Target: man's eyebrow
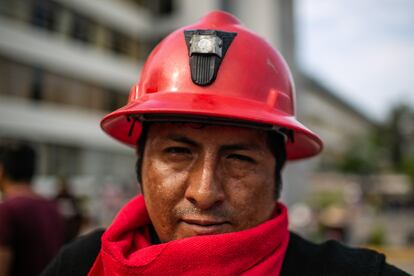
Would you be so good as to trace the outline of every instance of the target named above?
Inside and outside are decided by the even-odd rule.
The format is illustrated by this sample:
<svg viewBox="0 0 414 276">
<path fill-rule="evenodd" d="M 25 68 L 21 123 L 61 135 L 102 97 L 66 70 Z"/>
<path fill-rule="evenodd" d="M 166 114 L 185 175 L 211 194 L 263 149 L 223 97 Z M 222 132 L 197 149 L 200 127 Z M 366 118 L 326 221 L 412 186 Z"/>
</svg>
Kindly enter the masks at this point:
<svg viewBox="0 0 414 276">
<path fill-rule="evenodd" d="M 170 140 L 181 143 L 187 144 L 196 147 L 194 146 L 198 146 L 198 143 L 191 139 L 185 136 L 179 135 L 169 135 L 165 137 L 166 140 Z"/>
<path fill-rule="evenodd" d="M 237 143 L 233 144 L 230 144 L 221 146 L 219 150 L 223 152 L 224 151 L 229 151 L 246 150 L 259 151 L 263 151 L 263 148 L 258 145 L 259 144 L 253 143 Z M 176 142 L 181 143 L 187 144 L 194 147 L 199 146 L 199 143 L 185 136 L 172 134 L 165 137 L 163 139 L 167 140 L 171 140 Z"/>
<path fill-rule="evenodd" d="M 263 148 L 258 145 L 254 143 L 250 144 L 244 143 L 237 143 L 235 144 L 224 145 L 219 149 L 222 151 L 229 151 L 246 150 L 259 151 L 263 151 Z"/>
</svg>

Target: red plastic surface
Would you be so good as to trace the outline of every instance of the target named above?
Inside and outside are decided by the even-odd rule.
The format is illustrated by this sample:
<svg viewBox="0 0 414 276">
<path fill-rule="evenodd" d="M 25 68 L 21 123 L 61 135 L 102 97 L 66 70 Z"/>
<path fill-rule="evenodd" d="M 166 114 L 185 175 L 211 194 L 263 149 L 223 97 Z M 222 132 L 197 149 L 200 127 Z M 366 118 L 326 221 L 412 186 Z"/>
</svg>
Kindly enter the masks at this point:
<svg viewBox="0 0 414 276">
<path fill-rule="evenodd" d="M 229 14 L 219 11 L 210 13 L 195 24 L 178 30 L 166 37 L 153 51 L 147 60 L 142 71 L 139 83 L 131 89 L 128 104 L 104 117 L 101 123 L 103 130 L 116 139 L 124 143 L 135 146 L 140 134 L 141 125 L 137 123 L 131 136 L 127 136 L 132 122 L 128 121 L 126 115 L 133 114 L 163 114 L 198 115 L 241 120 L 252 122 L 265 123 L 288 128 L 294 131 L 295 141 L 287 143 L 287 154 L 289 160 L 298 159 L 313 156 L 320 152 L 322 148 L 322 143 L 318 136 L 298 122 L 295 117 L 295 98 L 292 78 L 289 69 L 281 55 L 264 40 L 241 26 L 236 18 Z M 224 58 L 218 72 L 216 80 L 210 86 L 198 86 L 192 82 L 187 48 L 184 37 L 184 30 L 194 30 L 197 29 L 211 29 L 237 33 Z"/>
</svg>

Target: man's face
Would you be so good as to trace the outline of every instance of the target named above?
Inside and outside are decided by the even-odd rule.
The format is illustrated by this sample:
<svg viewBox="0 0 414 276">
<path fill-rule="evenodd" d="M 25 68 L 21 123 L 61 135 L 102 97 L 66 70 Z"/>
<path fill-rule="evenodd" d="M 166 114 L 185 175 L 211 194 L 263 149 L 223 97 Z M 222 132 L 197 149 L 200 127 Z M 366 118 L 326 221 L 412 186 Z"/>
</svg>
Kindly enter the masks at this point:
<svg viewBox="0 0 414 276">
<path fill-rule="evenodd" d="M 267 220 L 272 216 L 275 205 L 274 193 L 275 185 L 275 159 L 267 144 L 267 134 L 261 131 L 243 128 L 218 126 L 204 126 L 189 124 L 152 124 L 149 130 L 145 148 L 142 169 L 143 190 L 147 208 L 155 229 L 161 241 L 166 242 L 191 236 L 224 233 L 238 231 L 253 227 Z"/>
</svg>

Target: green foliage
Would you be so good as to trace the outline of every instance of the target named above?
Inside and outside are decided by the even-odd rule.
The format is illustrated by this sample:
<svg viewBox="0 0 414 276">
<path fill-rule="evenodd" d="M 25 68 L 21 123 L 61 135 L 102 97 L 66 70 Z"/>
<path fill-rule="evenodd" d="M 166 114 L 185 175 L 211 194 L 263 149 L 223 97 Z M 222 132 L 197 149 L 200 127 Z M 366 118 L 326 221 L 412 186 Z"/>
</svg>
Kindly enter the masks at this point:
<svg viewBox="0 0 414 276">
<path fill-rule="evenodd" d="M 361 156 L 357 151 L 355 152 L 351 152 L 347 155 L 345 157 L 341 163 L 339 164 L 339 168 L 342 172 L 349 173 L 353 173 L 364 174 L 373 173 L 376 169 L 375 163 L 372 162 L 373 159 L 369 157 L 363 156 Z"/>
<path fill-rule="evenodd" d="M 405 158 L 402 163 L 401 171 L 405 174 L 409 176 L 411 180 L 412 185 L 414 185 L 414 156 L 410 156 L 410 157 Z"/>
<path fill-rule="evenodd" d="M 339 170 L 346 173 L 367 174 L 378 173 L 382 171 L 392 171 L 409 175 L 414 186 L 414 183 L 414 115 L 414 111 L 409 107 L 403 104 L 395 106 L 384 123 L 369 134 L 368 137 L 363 137 L 352 142 L 351 146 L 337 165 Z"/>
<path fill-rule="evenodd" d="M 386 232 L 384 227 L 380 225 L 376 225 L 378 226 L 373 227 L 368 237 L 367 243 L 371 245 L 378 246 L 382 246 L 385 244 L 386 240 Z"/>
<path fill-rule="evenodd" d="M 312 195 L 311 204 L 313 206 L 318 209 L 323 209 L 333 205 L 342 205 L 344 200 L 344 196 L 342 191 L 338 190 L 330 190 L 326 191 L 320 191 L 319 192 Z"/>
<path fill-rule="evenodd" d="M 378 133 L 382 132 L 380 130 L 376 130 L 368 136 L 358 140 L 354 141 L 349 149 L 338 164 L 339 170 L 346 173 L 367 174 L 375 173 L 381 170 L 384 164 L 385 157 L 386 151 L 383 145 L 384 144 L 382 136 Z"/>
</svg>

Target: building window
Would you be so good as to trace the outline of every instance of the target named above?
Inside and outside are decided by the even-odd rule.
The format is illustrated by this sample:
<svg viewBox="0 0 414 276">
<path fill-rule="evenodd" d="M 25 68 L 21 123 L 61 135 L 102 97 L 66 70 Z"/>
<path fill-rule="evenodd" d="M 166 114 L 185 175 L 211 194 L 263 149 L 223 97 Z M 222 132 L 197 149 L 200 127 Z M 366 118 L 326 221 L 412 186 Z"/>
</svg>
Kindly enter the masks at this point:
<svg viewBox="0 0 414 276">
<path fill-rule="evenodd" d="M 174 10 L 174 1 L 172 0 L 130 0 L 130 2 L 132 2 L 151 11 L 154 15 L 163 16 L 172 14 Z"/>
<path fill-rule="evenodd" d="M 44 156 L 43 173 L 47 175 L 77 175 L 81 172 L 80 163 L 80 148 L 73 146 L 68 146 L 52 144 L 46 144 L 43 152 Z"/>
<path fill-rule="evenodd" d="M 15 5 L 16 6 L 14 1 L 0 1 L 0 14 L 5 15 L 12 17 L 14 17 L 16 12 L 15 9 L 16 9 Z"/>
<path fill-rule="evenodd" d="M 113 31 L 111 35 L 111 48 L 114 53 L 121 54 L 129 54 L 130 50 L 130 49 L 129 45 L 131 41 L 128 38 L 128 37 L 118 32 Z"/>
<path fill-rule="evenodd" d="M 32 13 L 31 20 L 32 24 L 36 26 L 47 30 L 52 31 L 56 29 L 57 16 L 58 10 L 58 6 L 54 3 L 50 1 L 44 0 L 38 0 L 32 2 Z"/>
<path fill-rule="evenodd" d="M 173 11 L 173 0 L 158 0 L 156 1 L 151 1 L 152 4 L 153 2 L 153 10 L 154 14 L 161 15 L 161 16 L 170 15 Z"/>
<path fill-rule="evenodd" d="M 35 71 L 34 69 L 10 60 L 4 57 L 0 57 L 0 81 L 1 85 L 0 94 L 3 94 L 15 97 L 26 98 L 30 99 L 33 92 Z"/>
<path fill-rule="evenodd" d="M 89 42 L 91 41 L 92 33 L 92 22 L 88 19 L 78 14 L 74 13 L 73 16 L 72 24 L 70 32 L 70 36 L 73 38 L 83 42 Z"/>
<path fill-rule="evenodd" d="M 131 41 L 131 57 L 132 57 L 137 61 L 144 59 L 149 53 L 146 48 L 147 48 L 145 44 L 139 39 L 135 39 Z"/>
<path fill-rule="evenodd" d="M 125 93 L 118 92 L 113 90 L 107 90 L 106 93 L 107 101 L 107 105 L 105 106 L 105 110 L 110 111 L 116 110 L 117 109 L 125 105 L 127 96 Z"/>
<path fill-rule="evenodd" d="M 31 85 L 30 98 L 35 101 L 39 101 L 43 99 L 43 71 L 40 69 L 34 69 L 33 80 Z"/>
</svg>

